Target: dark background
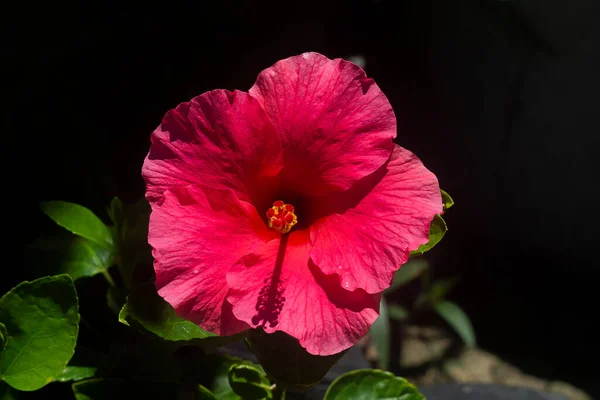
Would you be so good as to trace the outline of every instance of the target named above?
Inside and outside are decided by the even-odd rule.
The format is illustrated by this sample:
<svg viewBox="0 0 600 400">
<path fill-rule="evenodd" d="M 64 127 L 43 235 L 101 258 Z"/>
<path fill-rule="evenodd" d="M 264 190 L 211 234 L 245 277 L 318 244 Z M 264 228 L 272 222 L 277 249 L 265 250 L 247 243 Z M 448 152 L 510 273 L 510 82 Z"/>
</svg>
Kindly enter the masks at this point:
<svg viewBox="0 0 600 400">
<path fill-rule="evenodd" d="M 597 203 L 600 199 L 597 154 L 600 142 L 600 4 L 597 0 L 553 1 L 432 0 L 323 1 L 317 2 L 209 2 L 173 3 L 71 2 L 25 3 L 3 14 L 8 42 L 6 57 L 8 92 L 8 126 L 4 125 L 5 198 L 23 210 L 4 209 L 18 231 L 10 236 L 22 246 L 53 226 L 36 207 L 41 200 L 62 199 L 83 204 L 105 218 L 105 207 L 115 194 L 130 202 L 144 195 L 140 167 L 149 146 L 149 136 L 167 110 L 201 93 L 216 88 L 248 90 L 259 72 L 279 59 L 307 51 L 318 51 L 331 58 L 361 55 L 366 59 L 366 70 L 388 96 L 396 112 L 399 125 L 398 143 L 415 152 L 434 173 L 458 204 L 446 215 L 450 230 L 445 240 L 432 254 L 439 276 L 461 275 L 463 280 L 451 296 L 472 318 L 480 346 L 519 366 L 523 371 L 549 379 L 567 381 L 600 396 L 597 314 L 599 277 Z M 3 291 L 18 283 L 27 273 L 4 265 Z"/>
</svg>

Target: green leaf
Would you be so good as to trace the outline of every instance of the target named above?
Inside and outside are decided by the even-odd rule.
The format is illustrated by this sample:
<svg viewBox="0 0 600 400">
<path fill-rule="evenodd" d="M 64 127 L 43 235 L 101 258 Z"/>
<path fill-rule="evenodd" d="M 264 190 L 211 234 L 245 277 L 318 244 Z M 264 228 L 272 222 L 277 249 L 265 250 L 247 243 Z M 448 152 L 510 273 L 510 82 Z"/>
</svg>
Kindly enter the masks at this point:
<svg viewBox="0 0 600 400">
<path fill-rule="evenodd" d="M 325 395 L 324 400 L 415 400 L 425 400 L 425 397 L 418 391 L 416 387 L 404 379 L 396 376 L 391 373 L 379 370 L 369 369 L 362 369 L 349 372 L 338 377 L 329 387 Z"/>
<path fill-rule="evenodd" d="M 240 364 L 242 365 L 232 365 L 228 373 L 229 383 L 234 393 L 235 393 L 245 400 L 252 400 L 271 399 L 272 397 L 269 380 L 264 376 L 264 372 L 257 369 L 250 365 Z"/>
<path fill-rule="evenodd" d="M 434 282 L 430 290 L 429 295 L 429 301 L 434 304 L 440 301 L 449 293 L 451 289 L 455 287 L 459 280 L 455 278 L 448 280 L 441 280 Z"/>
<path fill-rule="evenodd" d="M 370 333 L 378 353 L 379 362 L 384 369 L 389 368 L 390 350 L 390 327 L 387 304 L 383 296 L 380 302 L 380 314 L 373 324 L 370 329 Z"/>
<path fill-rule="evenodd" d="M 79 318 L 78 309 L 78 299 L 73 281 L 67 274 L 37 279 L 31 282 L 23 282 L 4 295 L 0 300 L 0 319 L 5 324 L 9 339 L 7 345 L 0 355 L 0 377 L 15 389 L 29 391 L 39 389 L 59 376 L 73 355 L 77 338 Z"/>
<path fill-rule="evenodd" d="M 118 198 L 114 198 L 111 203 L 109 210 L 109 215 L 115 224 L 115 236 L 118 258 L 118 266 L 124 283 L 127 288 L 131 288 L 134 283 L 137 263 L 146 263 L 149 267 L 147 272 L 151 275 L 152 271 L 151 266 L 152 262 L 151 249 L 148 243 L 148 231 L 150 208 L 148 201 L 144 198 L 134 204 L 124 205 Z M 144 281 L 149 278 L 143 275 L 140 280 Z"/>
<path fill-rule="evenodd" d="M 213 372 L 213 376 L 211 382 L 207 382 L 206 386 L 215 396 L 218 400 L 239 400 L 240 396 L 234 392 L 230 384 L 229 372 L 233 366 L 249 366 L 263 375 L 264 371 L 261 366 L 240 358 L 224 355 L 220 355 L 209 360 L 208 369 Z"/>
<path fill-rule="evenodd" d="M 175 383 L 113 379 L 90 379 L 72 384 L 72 389 L 76 400 L 94 400 L 117 399 L 177 399 L 180 391 L 180 385 Z"/>
<path fill-rule="evenodd" d="M 187 341 L 195 339 L 202 339 L 217 335 L 204 330 L 194 323 L 177 316 L 174 309 L 163 299 L 158 294 L 153 281 L 135 286 L 129 296 L 119 315 L 119 321 L 129 326 L 132 321 L 137 323 L 146 330 L 165 340 L 174 341 Z"/>
<path fill-rule="evenodd" d="M 97 369 L 96 367 L 70 366 L 67 366 L 61 373 L 57 378 L 56 381 L 61 382 L 76 381 L 80 381 L 86 379 L 92 378 L 95 376 Z"/>
<path fill-rule="evenodd" d="M 210 390 L 205 387 L 201 385 L 198 385 L 197 388 L 196 396 L 196 400 L 217 400 L 217 398 Z"/>
<path fill-rule="evenodd" d="M 459 279 L 458 278 L 454 278 L 449 280 L 441 280 L 435 281 L 427 291 L 419 295 L 414 304 L 415 307 L 419 308 L 427 306 L 432 306 L 444 300 L 444 299 L 450 291 L 458 283 Z"/>
<path fill-rule="evenodd" d="M 80 205 L 62 201 L 48 201 L 40 204 L 42 211 L 52 219 L 60 226 L 75 234 L 109 250 L 113 251 L 113 239 L 109 228 L 90 210 Z"/>
<path fill-rule="evenodd" d="M 6 347 L 8 340 L 8 333 L 6 327 L 3 323 L 0 322 L 0 352 Z"/>
<path fill-rule="evenodd" d="M 397 304 L 392 304 L 388 306 L 388 313 L 390 318 L 396 320 L 400 321 L 405 320 L 409 317 L 409 311 L 405 308 Z"/>
<path fill-rule="evenodd" d="M 33 268 L 41 274 L 45 274 L 49 272 L 59 274 L 69 274 L 73 280 L 93 276 L 99 273 L 106 273 L 109 267 L 114 264 L 114 257 L 113 252 L 95 243 L 81 237 L 66 233 L 63 237 L 48 239 L 40 239 L 33 243 L 28 249 L 28 264 L 31 264 Z"/>
<path fill-rule="evenodd" d="M 7 384 L 4 382 L 0 380 L 0 400 L 15 400 L 19 397 L 19 393 Z"/>
<path fill-rule="evenodd" d="M 422 254 L 430 250 L 441 241 L 447 231 L 447 226 L 443 218 L 439 215 L 435 215 L 431 223 L 429 233 L 429 242 L 425 244 L 420 245 L 418 249 L 413 251 L 410 253 L 411 257 L 417 256 Z"/>
<path fill-rule="evenodd" d="M 272 334 L 268 334 L 260 330 L 252 330 L 249 334 L 248 343 L 269 377 L 279 385 L 286 387 L 299 386 L 310 386 L 320 381 L 334 364 L 344 355 L 346 351 L 328 356 L 316 356 L 309 353 L 292 337 L 282 332 L 278 331 Z"/>
<path fill-rule="evenodd" d="M 409 256 L 413 257 L 418 256 L 430 250 L 441 241 L 447 231 L 447 226 L 442 216 L 438 214 L 439 215 L 435 215 L 430 225 L 429 236 L 429 240 L 427 243 L 420 245 L 418 249 L 411 252 Z M 443 203 L 443 211 L 445 211 L 454 205 L 454 201 L 447 192 L 441 190 L 441 194 Z"/>
<path fill-rule="evenodd" d="M 442 199 L 443 205 L 443 210 L 445 211 L 452 207 L 454 205 L 454 201 L 452 198 L 448 193 L 443 190 L 441 190 Z"/>
<path fill-rule="evenodd" d="M 118 197 L 114 197 L 111 201 L 109 208 L 107 210 L 109 217 L 115 226 L 116 225 L 122 222 L 124 217 L 123 212 L 124 206 L 122 202 Z"/>
<path fill-rule="evenodd" d="M 439 280 L 430 285 L 430 286 L 426 291 L 419 294 L 413 305 L 415 309 L 416 308 L 421 308 L 432 307 L 436 304 L 444 300 L 445 297 L 456 284 L 458 281 L 458 279 L 453 279 L 451 280 Z"/>
<path fill-rule="evenodd" d="M 476 347 L 476 342 L 474 330 L 469 318 L 463 310 L 457 305 L 449 301 L 445 301 L 434 304 L 434 309 L 455 331 L 466 345 L 472 347 Z"/>
<path fill-rule="evenodd" d="M 109 286 L 109 287 L 106 293 L 106 297 L 107 303 L 110 309 L 117 315 L 119 315 L 126 302 L 127 296 L 127 291 L 125 288 L 113 286 Z"/>
<path fill-rule="evenodd" d="M 387 290 L 386 288 L 386 293 L 392 292 L 398 288 L 407 284 L 417 278 L 421 276 L 430 266 L 429 261 L 424 258 L 415 258 L 408 261 L 398 269 L 395 273 L 393 279 L 392 284 Z"/>
<path fill-rule="evenodd" d="M 113 368 L 114 364 L 107 362 L 109 353 L 104 346 L 85 346 L 80 339 L 75 349 L 75 353 L 61 373 L 55 380 L 58 382 L 75 382 L 96 377 L 103 373 L 107 367 Z M 83 318 L 79 325 L 83 326 L 88 325 Z M 91 329 L 91 326 L 87 326 Z"/>
</svg>

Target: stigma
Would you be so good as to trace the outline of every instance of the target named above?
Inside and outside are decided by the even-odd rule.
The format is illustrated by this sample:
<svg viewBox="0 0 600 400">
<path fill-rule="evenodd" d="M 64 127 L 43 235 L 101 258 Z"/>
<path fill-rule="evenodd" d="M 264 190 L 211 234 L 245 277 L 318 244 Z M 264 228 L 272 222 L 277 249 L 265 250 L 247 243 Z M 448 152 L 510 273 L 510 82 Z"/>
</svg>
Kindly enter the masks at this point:
<svg viewBox="0 0 600 400">
<path fill-rule="evenodd" d="M 280 200 L 274 202 L 272 207 L 268 209 L 266 213 L 268 227 L 283 233 L 288 233 L 297 223 L 297 217 L 294 212 L 294 208 L 291 204 L 287 204 Z"/>
</svg>

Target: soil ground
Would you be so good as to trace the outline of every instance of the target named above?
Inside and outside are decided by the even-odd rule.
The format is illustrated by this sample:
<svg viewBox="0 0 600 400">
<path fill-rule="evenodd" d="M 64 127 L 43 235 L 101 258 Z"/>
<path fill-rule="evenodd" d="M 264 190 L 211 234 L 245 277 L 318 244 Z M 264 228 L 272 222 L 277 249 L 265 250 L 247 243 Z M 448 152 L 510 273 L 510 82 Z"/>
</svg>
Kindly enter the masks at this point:
<svg viewBox="0 0 600 400">
<path fill-rule="evenodd" d="M 406 378 L 418 386 L 424 385 L 448 383 L 480 383 L 495 384 L 528 388 L 548 392 L 561 394 L 571 400 L 592 400 L 592 397 L 583 391 L 568 383 L 560 381 L 548 381 L 527 374 L 490 353 L 478 348 L 469 348 L 462 345 L 452 332 L 445 328 L 433 326 L 401 325 L 400 330 L 400 341 L 394 354 L 398 354 L 391 363 L 390 369 L 397 374 Z M 380 367 L 378 354 L 368 335 L 360 344 L 365 356 L 374 367 Z"/>
</svg>

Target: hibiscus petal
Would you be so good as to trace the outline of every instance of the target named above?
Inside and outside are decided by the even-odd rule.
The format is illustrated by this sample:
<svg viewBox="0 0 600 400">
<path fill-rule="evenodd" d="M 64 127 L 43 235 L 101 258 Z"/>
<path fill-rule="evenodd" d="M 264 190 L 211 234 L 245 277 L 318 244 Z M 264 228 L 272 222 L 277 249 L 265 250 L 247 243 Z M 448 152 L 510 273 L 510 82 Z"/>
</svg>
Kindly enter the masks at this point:
<svg viewBox="0 0 600 400">
<path fill-rule="evenodd" d="M 258 248 L 251 254 L 244 257 L 230 269 L 227 278 L 230 289 L 227 299 L 232 305 L 234 316 L 254 328 L 262 327 L 267 333 L 282 331 L 296 338 L 309 353 L 317 355 L 329 355 L 338 353 L 350 347 L 366 334 L 370 326 L 377 317 L 380 295 L 370 295 L 361 290 L 351 292 L 340 289 L 337 276 L 326 276 L 309 261 L 310 243 L 307 230 L 283 235 L 281 240 L 274 240 Z"/>
<path fill-rule="evenodd" d="M 260 104 L 246 93 L 238 91 L 215 90 L 196 97 L 189 102 L 183 103 L 166 114 L 161 124 L 153 133 L 151 138 L 152 144 L 143 166 L 142 173 L 147 184 L 146 197 L 151 201 L 159 201 L 166 190 L 175 186 L 186 186 L 190 184 L 198 184 L 219 189 L 233 189 L 239 197 L 246 200 L 252 197 L 251 191 L 258 178 L 276 175 L 282 168 L 281 158 L 282 154 L 279 138 Z"/>
<path fill-rule="evenodd" d="M 395 271 L 408 260 L 409 253 L 428 241 L 429 226 L 434 216 L 442 212 L 442 203 L 439 185 L 436 176 L 424 167 L 419 159 L 408 150 L 395 146 L 392 156 L 386 167 L 361 182 L 358 186 L 343 194 L 343 198 L 336 200 L 346 210 L 340 210 L 318 220 L 310 227 L 310 236 L 314 247 L 311 252 L 311 258 L 324 274 L 339 274 L 340 285 L 351 292 L 360 288 L 369 293 L 377 293 L 389 287 Z"/>
<path fill-rule="evenodd" d="M 249 93 L 260 101 L 280 136 L 284 151 L 284 171 L 287 178 L 299 192 L 308 195 L 322 195 L 330 192 L 348 189 L 358 180 L 374 172 L 388 160 L 393 147 L 392 139 L 396 136 L 396 119 L 390 103 L 372 79 L 366 77 L 365 72 L 355 64 L 339 59 L 331 60 L 318 53 L 305 53 L 301 55 L 282 60 L 261 72 Z"/>
<path fill-rule="evenodd" d="M 237 320 L 231 312 L 231 306 L 224 300 L 228 290 L 226 279 L 227 270 L 241 257 L 251 252 L 256 244 L 278 237 L 275 233 L 267 228 L 252 205 L 238 199 L 232 191 L 203 188 L 197 185 L 184 187 L 175 187 L 163 193 L 164 199 L 160 204 L 153 204 L 149 228 L 149 243 L 153 247 L 154 267 L 156 274 L 156 285 L 159 295 L 172 305 L 179 316 L 190 320 L 212 332 L 226 335 L 236 333 L 248 328 L 246 324 Z"/>
</svg>

